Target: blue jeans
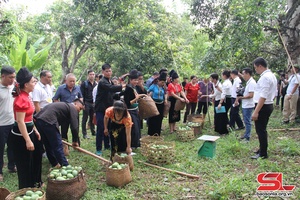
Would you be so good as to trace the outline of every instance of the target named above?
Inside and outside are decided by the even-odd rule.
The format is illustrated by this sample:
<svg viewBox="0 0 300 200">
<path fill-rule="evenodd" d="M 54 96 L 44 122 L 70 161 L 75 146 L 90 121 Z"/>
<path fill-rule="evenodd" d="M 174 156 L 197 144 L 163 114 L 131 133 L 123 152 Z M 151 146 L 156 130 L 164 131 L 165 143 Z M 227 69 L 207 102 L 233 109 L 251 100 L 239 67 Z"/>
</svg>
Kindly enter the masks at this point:
<svg viewBox="0 0 300 200">
<path fill-rule="evenodd" d="M 104 139 L 104 145 L 105 149 L 109 149 L 110 148 L 109 141 L 109 136 L 105 136 L 104 133 L 104 114 L 106 113 L 100 112 L 96 112 L 97 126 L 96 143 L 96 149 L 97 151 L 101 151 L 102 149 L 102 142 Z"/>
<path fill-rule="evenodd" d="M 43 120 L 37 119 L 35 123 L 36 127 L 38 130 L 40 134 L 46 151 L 47 157 L 52 167 L 56 166 L 58 163 L 62 166 L 66 166 L 69 165 L 69 164 L 64 154 L 63 149 L 62 138 L 60 133 L 56 125 L 52 125 L 45 122 Z"/>
<path fill-rule="evenodd" d="M 8 166 L 7 164 L 8 169 L 13 170 L 15 166 L 13 155 L 13 152 L 11 148 L 8 144 L 7 142 L 8 136 L 12 129 L 13 125 L 8 125 L 6 126 L 0 126 L 0 174 L 4 174 L 2 173 L 3 163 L 4 165 L 3 155 L 4 157 L 5 144 L 7 144 L 7 150 Z"/>
<path fill-rule="evenodd" d="M 254 108 L 242 108 L 243 118 L 245 126 L 245 130 L 244 139 L 245 137 L 248 141 L 250 139 L 251 133 L 251 121 L 252 113 Z"/>
</svg>

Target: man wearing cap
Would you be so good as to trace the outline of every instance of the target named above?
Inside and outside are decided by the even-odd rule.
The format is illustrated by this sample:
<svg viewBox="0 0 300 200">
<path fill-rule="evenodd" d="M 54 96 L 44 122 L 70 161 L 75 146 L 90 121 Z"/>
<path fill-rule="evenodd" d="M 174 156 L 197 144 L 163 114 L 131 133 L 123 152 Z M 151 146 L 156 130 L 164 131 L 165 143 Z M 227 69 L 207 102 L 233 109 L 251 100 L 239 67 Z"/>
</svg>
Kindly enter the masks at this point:
<svg viewBox="0 0 300 200">
<path fill-rule="evenodd" d="M 300 78 L 299 73 L 298 75 L 299 70 L 299 66 L 295 66 L 294 68 L 296 73 L 291 75 L 288 80 L 288 85 L 285 97 L 284 97 L 283 116 L 283 123 L 287 124 L 288 123 L 294 123 L 295 121 L 296 114 L 297 110 L 297 103 L 299 95 L 299 90 L 298 90 Z M 292 74 L 293 72 L 292 67 L 291 70 Z"/>
<path fill-rule="evenodd" d="M 35 124 L 37 128 L 41 135 L 41 137 L 45 147 L 48 159 L 52 166 L 53 167 L 67 166 L 68 162 L 64 154 L 63 150 L 63 146 L 59 129 L 59 125 L 67 119 L 69 119 L 72 136 L 72 145 L 75 147 L 79 146 L 78 143 L 79 121 L 78 122 L 79 112 L 84 109 L 84 105 L 82 101 L 76 98 L 73 103 L 59 102 L 47 105 L 47 106 L 34 116 L 35 120 Z"/>
<path fill-rule="evenodd" d="M 0 182 L 4 181 L 3 180 L 3 174 L 2 169 L 4 165 L 4 160 L 3 160 L 5 145 L 7 142 L 8 136 L 13 126 L 14 122 L 13 107 L 13 103 L 14 99 L 11 94 L 14 86 L 15 76 L 16 78 L 15 70 L 14 68 L 7 66 L 3 66 L 1 70 L 0 94 L 0 111 L 1 109 L 0 116 Z M 7 165 L 9 172 L 16 172 L 16 170 L 14 162 L 12 149 L 8 145 L 7 150 L 8 165 Z"/>
<path fill-rule="evenodd" d="M 154 79 L 155 79 L 159 76 L 159 72 L 155 71 L 157 72 L 154 72 L 152 76 L 147 80 L 145 86 L 146 84 L 146 86 L 148 89 L 151 85 Z"/>
</svg>

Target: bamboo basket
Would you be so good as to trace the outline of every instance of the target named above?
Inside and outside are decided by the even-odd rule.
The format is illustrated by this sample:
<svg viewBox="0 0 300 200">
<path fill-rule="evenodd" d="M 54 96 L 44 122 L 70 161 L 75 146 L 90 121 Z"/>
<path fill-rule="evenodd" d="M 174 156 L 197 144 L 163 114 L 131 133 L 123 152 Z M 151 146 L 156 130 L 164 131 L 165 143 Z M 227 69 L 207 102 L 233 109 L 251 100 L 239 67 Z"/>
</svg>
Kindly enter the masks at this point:
<svg viewBox="0 0 300 200">
<path fill-rule="evenodd" d="M 159 165 L 170 164 L 174 161 L 175 157 L 175 143 L 173 142 L 157 141 L 147 145 L 147 151 L 146 155 L 148 162 L 154 164 Z M 163 145 L 168 147 L 164 149 L 158 148 L 154 148 L 153 144 L 154 145 Z"/>
<path fill-rule="evenodd" d="M 130 170 L 131 171 L 133 171 L 134 167 L 134 164 L 133 159 L 131 155 L 128 155 L 125 157 L 124 158 L 117 154 L 115 154 L 112 160 L 114 161 L 112 162 L 124 163 L 128 163 Z"/>
<path fill-rule="evenodd" d="M 194 130 L 192 129 L 190 130 L 178 130 L 176 131 L 177 137 L 180 141 L 185 142 L 186 142 L 190 141 L 194 139 Z"/>
<path fill-rule="evenodd" d="M 114 169 L 107 167 L 106 170 L 106 181 L 107 185 L 117 187 L 122 187 L 127 184 L 131 182 L 132 180 L 128 163 L 126 163 L 127 165 L 125 168 L 121 169 Z M 122 163 L 121 161 L 120 163 Z"/>
<path fill-rule="evenodd" d="M 5 200 L 5 199 L 10 193 L 10 191 L 8 189 L 4 188 L 0 188 L 0 200 Z"/>
<path fill-rule="evenodd" d="M 151 117 L 159 115 L 159 111 L 157 109 L 156 105 L 154 101 L 151 97 L 147 96 L 145 97 L 140 99 L 139 102 L 138 106 L 139 108 L 139 115 L 141 119 L 145 119 Z"/>
<path fill-rule="evenodd" d="M 86 182 L 83 171 L 81 170 L 78 174 L 77 176 L 72 179 L 59 181 L 60 180 L 53 180 L 48 177 L 48 182 L 46 192 L 46 196 L 47 200 L 79 200 L 84 194 L 87 188 Z"/>
<path fill-rule="evenodd" d="M 148 136 L 150 135 L 145 136 L 140 139 L 140 146 L 141 144 L 140 150 L 142 155 L 146 156 L 147 152 L 147 145 L 154 142 L 158 141 L 162 141 L 165 139 L 157 134 L 152 135 L 154 136 Z"/>
<path fill-rule="evenodd" d="M 203 122 L 203 118 L 201 114 L 192 114 L 187 116 L 187 121 L 190 122 L 199 123 L 201 125 Z"/>
<path fill-rule="evenodd" d="M 40 200 L 45 200 L 46 198 L 46 194 L 42 189 L 38 188 L 24 188 L 19 190 L 18 190 L 14 192 L 12 192 L 4 199 L 7 200 L 13 200 L 17 197 L 20 196 L 25 195 L 28 190 L 34 191 L 34 192 L 38 191 L 42 191 L 43 193 L 43 195 L 37 199 Z"/>
<path fill-rule="evenodd" d="M 177 99 L 175 103 L 175 105 L 174 110 L 177 111 L 183 110 L 185 107 L 186 103 L 181 101 Z"/>
</svg>

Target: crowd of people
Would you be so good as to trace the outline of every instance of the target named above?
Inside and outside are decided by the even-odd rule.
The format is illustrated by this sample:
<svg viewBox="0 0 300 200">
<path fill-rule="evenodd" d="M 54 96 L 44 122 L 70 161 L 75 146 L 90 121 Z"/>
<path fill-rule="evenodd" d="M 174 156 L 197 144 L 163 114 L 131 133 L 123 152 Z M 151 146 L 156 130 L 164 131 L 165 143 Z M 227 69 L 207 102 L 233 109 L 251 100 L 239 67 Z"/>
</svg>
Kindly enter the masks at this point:
<svg viewBox="0 0 300 200">
<path fill-rule="evenodd" d="M 259 141 L 259 149 L 251 159 L 268 158 L 267 150 L 268 146 L 267 125 L 273 109 L 274 98 L 287 86 L 283 99 L 283 123 L 290 123 L 295 121 L 296 109 L 299 93 L 299 83 L 300 77 L 298 73 L 299 68 L 295 67 L 296 73 L 282 79 L 278 82 L 275 76 L 268 67 L 266 59 L 258 58 L 253 61 L 255 72 L 260 75 L 257 83 L 253 77 L 254 71 L 250 68 L 243 68 L 240 74 L 239 70 L 224 70 L 220 78 L 216 72 L 200 80 L 194 75 L 190 77 L 190 81 L 185 81 L 184 88 L 180 81 L 179 74 L 174 70 L 161 69 L 144 82 L 143 73 L 135 69 L 120 77 L 115 77 L 109 64 L 103 64 L 101 74 L 96 74 L 92 69 L 87 72 L 87 80 L 83 81 L 80 85 L 76 85 L 76 76 L 71 73 L 66 75 L 64 84 L 60 85 L 55 92 L 51 81 L 52 75 L 50 71 L 44 70 L 40 73 L 39 82 L 25 66 L 16 73 L 13 67 L 3 66 L 1 70 L 0 99 L 0 181 L 3 181 L 3 157 L 5 145 L 7 144 L 8 163 L 7 167 L 10 172 L 18 172 L 19 188 L 32 187 L 38 187 L 42 186 L 41 173 L 41 167 L 42 155 L 44 150 L 52 167 L 57 168 L 68 165 L 67 154 L 67 147 L 63 146 L 62 140 L 68 140 L 68 131 L 70 127 L 72 135 L 72 145 L 76 147 L 80 146 L 79 121 L 79 112 L 83 110 L 81 122 L 82 139 L 90 139 L 87 129 L 88 126 L 92 136 L 96 136 L 96 154 L 101 157 L 104 149 L 111 150 L 111 158 L 118 152 L 125 152 L 129 154 L 134 150 L 140 147 L 141 129 L 147 128 L 148 135 L 160 135 L 165 111 L 169 107 L 168 121 L 170 134 L 177 132 L 176 123 L 181 121 L 186 124 L 188 115 L 193 114 L 201 114 L 204 120 L 207 114 L 209 106 L 213 105 L 214 115 L 214 130 L 220 134 L 228 134 L 231 129 L 245 130 L 240 139 L 248 143 L 251 137 L 251 119 L 255 124 L 255 128 Z M 149 95 L 155 104 L 159 114 L 146 119 L 148 125 L 143 127 L 143 120 L 139 115 L 139 101 Z M 175 105 L 178 101 L 186 104 L 186 110 L 182 120 L 180 110 L 175 110 Z M 242 119 L 240 115 L 240 105 L 242 109 Z"/>
</svg>

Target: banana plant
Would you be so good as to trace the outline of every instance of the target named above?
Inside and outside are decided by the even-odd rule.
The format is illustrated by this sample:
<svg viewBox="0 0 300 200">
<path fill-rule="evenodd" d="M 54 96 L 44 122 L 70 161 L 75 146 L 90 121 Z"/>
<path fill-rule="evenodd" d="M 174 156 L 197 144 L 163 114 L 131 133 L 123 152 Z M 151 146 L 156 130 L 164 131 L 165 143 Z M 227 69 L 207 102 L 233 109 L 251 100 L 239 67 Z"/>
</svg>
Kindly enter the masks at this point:
<svg viewBox="0 0 300 200">
<path fill-rule="evenodd" d="M 42 66 L 46 61 L 48 57 L 49 51 L 54 42 L 55 41 L 53 41 L 45 47 L 38 51 L 37 50 L 43 41 L 44 41 L 45 37 L 42 37 L 37 40 L 32 46 L 30 43 L 30 47 L 28 50 L 26 49 L 27 41 L 27 37 L 26 33 L 20 42 L 20 38 L 14 35 L 12 36 L 14 40 L 16 42 L 15 46 L 10 49 L 9 60 L 10 58 L 10 64 L 18 71 L 21 67 L 26 66 L 29 70 L 34 71 L 32 70 L 40 69 Z"/>
</svg>

